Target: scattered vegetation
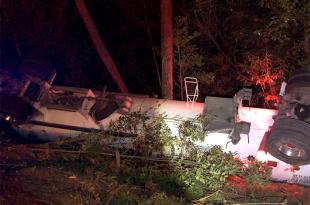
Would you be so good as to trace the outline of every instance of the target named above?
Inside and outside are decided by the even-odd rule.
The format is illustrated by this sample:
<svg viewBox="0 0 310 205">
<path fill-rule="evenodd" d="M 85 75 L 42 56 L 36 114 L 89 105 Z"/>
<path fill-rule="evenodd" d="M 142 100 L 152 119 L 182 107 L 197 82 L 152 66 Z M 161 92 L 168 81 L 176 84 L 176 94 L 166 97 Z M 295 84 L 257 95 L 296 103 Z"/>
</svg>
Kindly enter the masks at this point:
<svg viewBox="0 0 310 205">
<path fill-rule="evenodd" d="M 134 136 L 137 136 L 131 141 L 134 149 L 140 152 L 145 156 L 149 156 L 155 151 L 162 153 L 165 151 L 165 148 L 169 148 L 172 144 L 173 140 L 174 139 L 168 126 L 165 122 L 166 115 L 163 113 L 159 113 L 156 108 L 152 112 L 156 112 L 156 117 L 152 116 L 153 117 L 149 116 L 148 111 L 142 111 L 132 112 L 126 115 L 121 116 L 117 121 L 111 122 L 110 126 L 108 129 L 113 132 L 129 133 Z"/>
<path fill-rule="evenodd" d="M 206 136 L 202 128 L 204 122 L 203 115 L 191 120 L 176 119 L 179 123 L 180 137 L 172 136 L 171 132 L 165 121 L 167 115 L 159 113 L 154 117 L 148 116 L 148 112 L 139 111 L 130 113 L 121 117 L 116 121 L 112 122 L 109 128 L 102 132 L 95 132 L 88 134 L 84 134 L 77 138 L 71 139 L 64 138 L 57 142 L 46 145 L 32 145 L 31 149 L 37 158 L 27 159 L 22 167 L 52 167 L 59 170 L 73 173 L 67 178 L 77 180 L 76 187 L 72 193 L 79 204 L 136 204 L 147 205 L 156 204 L 160 205 L 179 204 L 205 204 L 250 201 L 259 201 L 262 196 L 255 194 L 260 185 L 267 183 L 270 178 L 270 169 L 264 164 L 251 157 L 247 163 L 241 162 L 236 153 L 226 153 L 219 147 L 202 148 L 195 145 L 196 140 L 204 140 Z M 247 190 L 240 194 L 240 180 Z M 124 133 L 131 134 L 128 141 L 124 140 Z M 117 158 L 116 150 L 120 151 L 120 159 Z M 238 184 L 231 178 L 239 178 Z M 154 156 L 153 151 L 161 153 Z M 120 168 L 117 164 L 117 160 L 120 160 Z M 117 143 L 120 139 L 122 143 Z"/>
</svg>

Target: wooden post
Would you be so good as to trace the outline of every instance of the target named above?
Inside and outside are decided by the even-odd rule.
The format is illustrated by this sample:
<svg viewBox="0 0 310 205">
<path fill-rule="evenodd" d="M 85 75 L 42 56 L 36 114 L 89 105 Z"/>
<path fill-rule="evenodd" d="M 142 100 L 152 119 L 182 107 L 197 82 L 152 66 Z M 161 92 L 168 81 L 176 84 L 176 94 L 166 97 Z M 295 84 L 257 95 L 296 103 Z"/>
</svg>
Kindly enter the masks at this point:
<svg viewBox="0 0 310 205">
<path fill-rule="evenodd" d="M 120 154 L 118 149 L 116 150 L 115 151 L 115 155 L 116 165 L 115 163 L 116 167 L 116 168 L 117 173 L 120 169 L 121 164 L 120 163 Z"/>
</svg>

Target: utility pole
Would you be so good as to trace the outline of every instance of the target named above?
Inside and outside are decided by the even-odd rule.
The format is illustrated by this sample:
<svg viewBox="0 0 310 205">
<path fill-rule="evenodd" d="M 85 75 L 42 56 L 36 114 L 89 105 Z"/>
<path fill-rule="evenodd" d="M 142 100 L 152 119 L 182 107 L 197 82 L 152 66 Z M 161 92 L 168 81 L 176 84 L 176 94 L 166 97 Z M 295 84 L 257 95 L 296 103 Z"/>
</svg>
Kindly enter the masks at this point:
<svg viewBox="0 0 310 205">
<path fill-rule="evenodd" d="M 161 73 L 162 79 L 162 97 L 165 99 L 173 99 L 173 27 L 172 4 L 172 0 L 160 0 L 160 11 L 161 33 L 161 47 L 162 69 L 162 75 Z"/>
</svg>

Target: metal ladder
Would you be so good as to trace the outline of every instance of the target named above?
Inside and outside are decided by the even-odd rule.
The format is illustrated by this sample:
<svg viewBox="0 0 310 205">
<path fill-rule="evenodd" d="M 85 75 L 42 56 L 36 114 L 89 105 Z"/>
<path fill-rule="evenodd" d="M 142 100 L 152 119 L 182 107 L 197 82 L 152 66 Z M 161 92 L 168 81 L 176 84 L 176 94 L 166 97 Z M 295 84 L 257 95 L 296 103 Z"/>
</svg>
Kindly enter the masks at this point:
<svg viewBox="0 0 310 205">
<path fill-rule="evenodd" d="M 198 82 L 197 78 L 191 77 L 185 77 L 184 79 L 185 85 L 186 96 L 187 104 L 188 106 L 190 102 L 191 104 L 192 107 L 196 101 L 197 101 L 199 93 L 198 86 Z"/>
</svg>

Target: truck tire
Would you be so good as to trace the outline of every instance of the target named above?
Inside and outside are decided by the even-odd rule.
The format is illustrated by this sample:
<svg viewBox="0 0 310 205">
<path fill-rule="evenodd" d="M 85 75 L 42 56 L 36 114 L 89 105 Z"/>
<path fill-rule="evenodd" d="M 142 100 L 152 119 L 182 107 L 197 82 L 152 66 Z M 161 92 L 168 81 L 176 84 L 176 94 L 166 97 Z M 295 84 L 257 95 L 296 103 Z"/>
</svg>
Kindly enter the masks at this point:
<svg viewBox="0 0 310 205">
<path fill-rule="evenodd" d="M 286 93 L 290 95 L 292 99 L 301 100 L 301 98 L 304 98 L 304 101 L 307 102 L 309 101 L 310 91 L 310 70 L 300 69 L 302 70 L 298 70 L 294 71 L 288 81 L 286 89 Z"/>
<path fill-rule="evenodd" d="M 278 119 L 274 124 L 267 140 L 266 147 L 266 151 L 270 153 L 273 156 L 287 163 L 297 165 L 303 165 L 310 164 L 310 125 L 307 123 L 299 120 L 287 118 L 289 119 Z"/>
<path fill-rule="evenodd" d="M 32 106 L 30 104 L 20 97 L 15 95 L 11 95 L 0 93 L 0 117 L 2 118 L 6 118 L 6 120 L 11 122 L 15 124 L 21 124 L 25 122 L 27 120 L 28 116 L 32 114 L 33 110 Z"/>
</svg>

